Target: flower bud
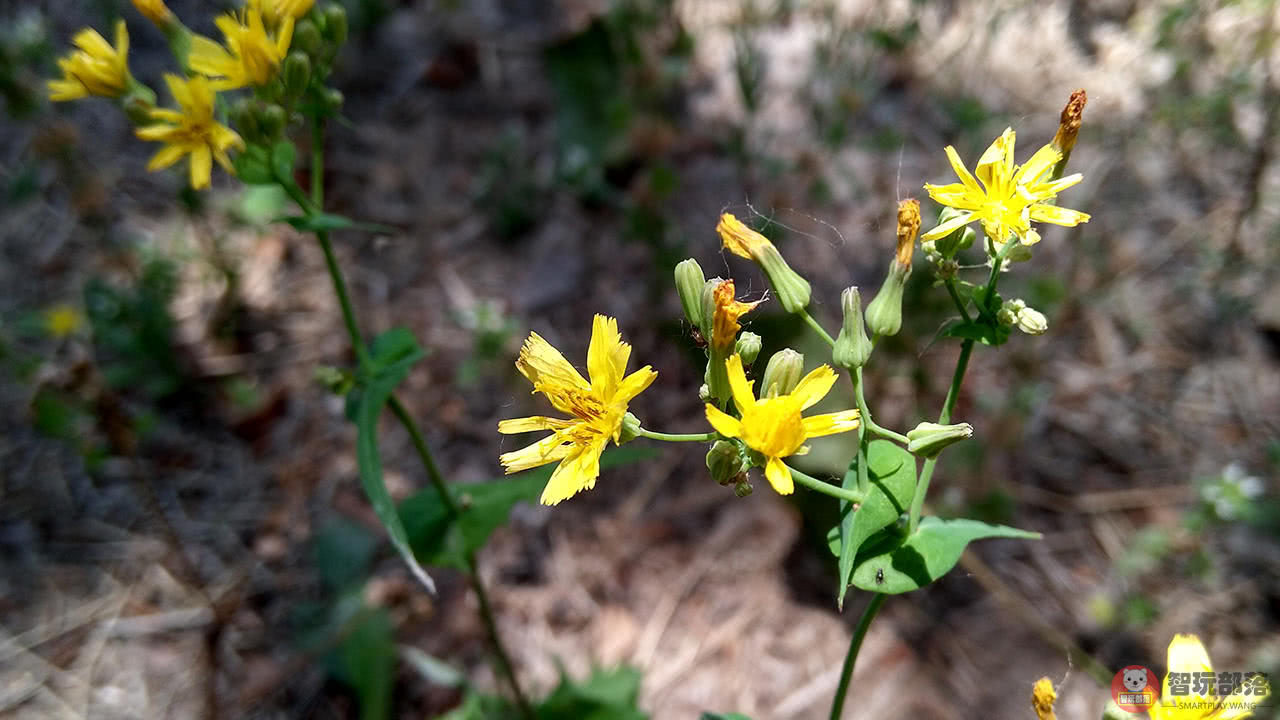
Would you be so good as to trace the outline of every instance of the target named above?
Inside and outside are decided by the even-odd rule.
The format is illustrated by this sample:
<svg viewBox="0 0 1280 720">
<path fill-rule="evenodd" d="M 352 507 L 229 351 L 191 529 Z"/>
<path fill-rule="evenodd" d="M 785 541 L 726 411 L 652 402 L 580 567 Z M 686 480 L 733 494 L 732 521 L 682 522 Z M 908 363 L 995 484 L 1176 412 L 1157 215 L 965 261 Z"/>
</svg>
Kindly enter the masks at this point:
<svg viewBox="0 0 1280 720">
<path fill-rule="evenodd" d="M 843 322 L 833 350 L 833 361 L 835 365 L 851 370 L 862 367 L 871 355 L 873 347 L 865 331 L 860 295 L 856 287 L 851 287 L 844 290 L 841 295 L 841 302 L 843 314 Z"/>
<path fill-rule="evenodd" d="M 273 141 L 279 138 L 283 131 L 287 122 L 287 116 L 285 110 L 279 105 L 271 103 L 260 108 L 256 114 L 257 118 L 257 123 L 264 137 L 269 141 Z"/>
<path fill-rule="evenodd" d="M 1083 111 L 1087 102 L 1087 95 L 1084 89 L 1079 89 L 1072 93 L 1060 116 L 1060 125 L 1051 143 L 1052 147 L 1062 152 L 1062 158 L 1054 167 L 1050 175 L 1050 180 L 1060 179 L 1063 175 L 1079 132 L 1082 122 Z"/>
<path fill-rule="evenodd" d="M 258 123 L 258 115 L 255 101 L 247 97 L 243 97 L 234 101 L 228 111 L 228 118 L 232 127 L 244 138 L 251 142 L 259 140 L 261 135 Z"/>
<path fill-rule="evenodd" d="M 867 326 L 875 336 L 892 336 L 900 330 L 902 315 L 901 310 L 903 291 L 910 274 L 915 241 L 920 225 L 919 202 L 913 199 L 905 199 L 898 204 L 895 257 L 891 262 L 889 272 L 880 290 L 867 308 L 866 315 Z"/>
<path fill-rule="evenodd" d="M 1029 307 L 1027 307 L 1018 313 L 1016 321 L 1018 328 L 1023 332 L 1030 335 L 1040 335 L 1045 333 L 1048 327 L 1046 317 L 1038 311 Z"/>
<path fill-rule="evenodd" d="M 757 334 L 750 332 L 743 332 L 739 336 L 734 349 L 734 353 L 740 356 L 743 362 L 744 368 L 750 367 L 755 362 L 762 348 L 762 338 Z"/>
<path fill-rule="evenodd" d="M 311 77 L 311 61 L 306 53 L 295 50 L 290 52 L 284 60 L 282 73 L 284 89 L 287 96 L 295 98 L 299 97 L 305 92 Z"/>
<path fill-rule="evenodd" d="M 295 24 L 292 36 L 291 47 L 304 53 L 313 58 L 317 57 L 323 49 L 324 42 L 321 34 L 315 23 L 309 18 L 304 18 Z"/>
<path fill-rule="evenodd" d="M 133 4 L 138 11 L 154 24 L 162 28 L 169 23 L 173 21 L 173 15 L 163 0 L 133 0 Z"/>
<path fill-rule="evenodd" d="M 909 441 L 908 451 L 920 457 L 927 458 L 934 458 L 946 447 L 954 443 L 971 437 L 973 433 L 973 427 L 967 423 L 945 425 L 929 422 L 923 422 L 906 434 Z"/>
<path fill-rule="evenodd" d="M 341 107 L 344 101 L 344 95 L 339 90 L 330 88 L 324 95 L 325 103 L 329 111 L 336 113 Z"/>
<path fill-rule="evenodd" d="M 761 268 L 768 278 L 771 286 L 780 303 L 788 313 L 801 312 L 809 303 L 811 292 L 810 284 L 802 277 L 789 267 L 773 243 L 758 232 L 748 227 L 731 214 L 723 213 L 716 229 L 722 239 L 723 246 L 735 254 L 754 261 Z"/>
<path fill-rule="evenodd" d="M 346 10 L 340 5 L 335 4 L 327 7 L 323 14 L 325 38 L 336 48 L 345 44 L 348 36 L 348 26 Z"/>
<path fill-rule="evenodd" d="M 632 412 L 625 412 L 619 430 L 619 434 L 615 444 L 620 445 L 629 442 L 639 436 L 642 427 L 638 418 Z"/>
<path fill-rule="evenodd" d="M 760 390 L 760 398 L 766 398 L 789 394 L 798 384 L 803 375 L 804 359 L 803 355 L 788 347 L 775 353 L 769 360 L 763 375 Z"/>
<path fill-rule="evenodd" d="M 675 283 L 685 317 L 693 326 L 702 329 L 702 295 L 706 280 L 702 269 L 695 259 L 689 258 L 677 264 L 674 273 Z"/>
<path fill-rule="evenodd" d="M 731 280 L 726 280 L 715 286 L 712 296 L 713 307 L 709 322 L 711 333 L 707 339 L 713 351 L 726 357 L 742 327 L 738 321 L 740 317 L 764 301 L 742 302 L 735 299 L 735 283 Z"/>
<path fill-rule="evenodd" d="M 867 308 L 865 317 L 867 327 L 874 336 L 893 336 L 901 329 L 902 313 L 901 309 L 904 288 L 911 271 L 909 266 L 903 267 L 895 260 L 891 265 L 889 273 L 880 290 Z"/>
<path fill-rule="evenodd" d="M 703 284 L 699 306 L 700 329 L 705 340 L 710 343 L 712 336 L 712 326 L 716 305 L 716 289 L 726 280 L 716 277 L 708 280 Z"/>
<path fill-rule="evenodd" d="M 713 479 L 720 485 L 728 485 L 739 481 L 741 474 L 747 467 L 737 445 L 733 442 L 728 440 L 721 440 L 714 442 L 706 455 L 706 465 Z"/>
<path fill-rule="evenodd" d="M 753 487 L 750 482 L 743 480 L 735 484 L 734 489 L 735 495 L 739 498 L 744 498 L 750 496 L 753 491 Z"/>
<path fill-rule="evenodd" d="M 976 233 L 971 226 L 966 225 L 941 238 L 931 241 L 933 250 L 945 259 L 951 259 L 957 252 L 970 248 L 976 238 Z M 938 223 L 940 226 L 963 212 L 952 207 L 945 207 L 940 214 Z"/>
</svg>

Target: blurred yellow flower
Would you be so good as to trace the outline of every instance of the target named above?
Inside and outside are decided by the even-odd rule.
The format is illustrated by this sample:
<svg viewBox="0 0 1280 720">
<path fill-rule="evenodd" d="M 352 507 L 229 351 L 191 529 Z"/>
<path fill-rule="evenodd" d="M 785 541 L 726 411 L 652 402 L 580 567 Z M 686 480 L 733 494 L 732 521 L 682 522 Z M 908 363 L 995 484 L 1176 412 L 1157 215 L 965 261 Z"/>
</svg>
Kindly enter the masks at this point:
<svg viewBox="0 0 1280 720">
<path fill-rule="evenodd" d="M 779 494 L 791 494 L 794 489 L 792 477 L 782 458 L 809 452 L 804 443 L 807 439 L 854 430 L 859 427 L 859 411 L 854 409 L 802 418 L 802 411 L 812 406 L 826 396 L 836 381 L 836 373 L 825 364 L 808 373 L 789 394 L 757 400 L 753 392 L 753 383 L 747 380 L 741 359 L 737 354 L 727 360 L 726 367 L 733 400 L 742 417 L 736 419 L 708 403 L 705 410 L 708 421 L 724 437 L 740 438 L 748 447 L 766 457 L 765 476 Z"/>
<path fill-rule="evenodd" d="M 140 13 L 153 23 L 159 26 L 165 26 L 172 18 L 172 14 L 164 0 L 132 0 L 134 6 Z"/>
<path fill-rule="evenodd" d="M 247 8 L 260 12 L 267 25 L 273 26 L 285 18 L 299 19 L 308 13 L 314 4 L 314 0 L 248 0 Z"/>
<path fill-rule="evenodd" d="M 1199 638 L 1193 634 L 1176 634 L 1167 649 L 1167 672 L 1163 682 L 1161 699 L 1147 711 L 1152 720 L 1234 720 L 1251 716 L 1255 706 L 1265 699 L 1269 693 L 1269 688 L 1261 693 L 1247 683 L 1228 696 L 1218 696 L 1216 692 L 1218 685 L 1207 652 Z M 1189 678 L 1195 678 L 1194 673 L 1206 673 L 1212 690 L 1206 695 L 1173 695 L 1170 688 L 1170 678 L 1174 673 L 1185 674 Z"/>
<path fill-rule="evenodd" d="M 43 315 L 44 327 L 47 333 L 51 336 L 58 339 L 64 338 L 77 332 L 83 327 L 84 317 L 77 308 L 68 304 L 58 304 L 46 310 Z"/>
<path fill-rule="evenodd" d="M 203 36 L 193 37 L 188 63 L 192 71 L 211 77 L 214 91 L 230 90 L 251 85 L 262 86 L 272 80 L 289 48 L 295 20 L 287 15 L 273 32 L 269 32 L 262 13 L 250 7 L 238 14 L 224 15 L 217 18 L 214 22 L 225 37 L 225 47 Z"/>
<path fill-rule="evenodd" d="M 79 49 L 58 60 L 57 64 L 63 74 L 63 79 L 48 81 L 49 99 L 53 101 L 75 100 L 91 95 L 116 98 L 124 93 L 129 83 L 127 60 L 129 40 L 124 20 L 118 20 L 114 27 L 116 44 L 114 48 L 95 30 L 87 28 L 81 30 L 73 37 L 73 44 Z"/>
<path fill-rule="evenodd" d="M 1047 677 L 1042 677 L 1033 685 L 1032 700 L 1032 707 L 1037 716 L 1037 720 L 1056 720 L 1054 705 L 1056 701 L 1056 693 L 1051 680 Z"/>
<path fill-rule="evenodd" d="M 734 345 L 735 339 L 741 327 L 737 319 L 764 301 L 742 302 L 735 300 L 735 283 L 731 280 L 727 280 L 716 286 L 713 293 L 714 307 L 712 319 L 712 331 L 711 344 L 718 350 L 726 350 Z"/>
<path fill-rule="evenodd" d="M 1025 245 L 1035 244 L 1041 237 L 1031 226 L 1031 222 L 1043 222 L 1071 227 L 1089 220 L 1088 214 L 1050 204 L 1060 192 L 1079 183 L 1083 176 L 1077 173 L 1057 180 L 1049 180 L 1049 173 L 1062 157 L 1062 152 L 1051 145 L 1042 146 L 1022 167 L 1014 165 L 1015 132 L 1008 128 L 980 157 L 974 174 L 969 173 L 952 145 L 945 148 L 946 155 L 961 182 L 944 185 L 925 184 L 924 188 L 937 203 L 964 211 L 921 236 L 922 241 L 936 240 L 977 219 L 998 249 L 1014 234 Z"/>
<path fill-rule="evenodd" d="M 630 345 L 622 341 L 614 318 L 596 314 L 587 359 L 590 383 L 552 346 L 536 333 L 529 333 L 516 362 L 517 369 L 533 384 L 534 393 L 542 392 L 557 410 L 572 416 L 568 419 L 537 416 L 499 421 L 498 430 L 505 435 L 549 429 L 553 434 L 522 449 L 501 455 L 500 460 L 508 474 L 559 461 L 541 496 L 542 505 L 555 505 L 583 490 L 592 488 L 599 473 L 599 459 L 610 438 L 618 443 L 628 403 L 653 382 L 657 375 L 648 365 L 624 377 L 631 349 Z"/>
<path fill-rule="evenodd" d="M 150 117 L 162 123 L 139 128 L 136 133 L 140 139 L 165 143 L 164 147 L 153 156 L 148 165 L 148 170 L 153 171 L 169 167 L 186 155 L 190 155 L 190 184 L 194 190 L 210 185 L 211 167 L 214 159 L 229 173 L 235 174 L 226 150 L 244 148 L 243 140 L 235 131 L 219 123 L 214 117 L 214 104 L 215 94 L 206 78 L 198 76 L 185 80 L 175 75 L 165 74 L 165 80 L 181 111 L 160 108 L 150 111 Z"/>
</svg>

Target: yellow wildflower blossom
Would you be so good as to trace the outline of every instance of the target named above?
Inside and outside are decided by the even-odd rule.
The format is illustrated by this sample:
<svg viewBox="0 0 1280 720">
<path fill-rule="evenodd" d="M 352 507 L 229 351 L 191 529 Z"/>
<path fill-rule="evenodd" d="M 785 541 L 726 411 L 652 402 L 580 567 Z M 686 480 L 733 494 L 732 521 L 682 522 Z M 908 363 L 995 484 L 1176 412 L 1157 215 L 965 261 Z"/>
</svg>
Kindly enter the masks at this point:
<svg viewBox="0 0 1280 720">
<path fill-rule="evenodd" d="M 1032 700 L 1032 707 L 1037 716 L 1037 720 L 1057 720 L 1054 707 L 1057 697 L 1051 680 L 1047 677 L 1042 677 L 1033 685 Z"/>
<path fill-rule="evenodd" d="M 741 439 L 748 447 L 766 457 L 765 476 L 779 494 L 791 494 L 794 489 L 792 477 L 782 458 L 809 452 L 804 443 L 807 439 L 854 430 L 859 427 L 859 411 L 854 409 L 802 418 L 802 411 L 812 406 L 826 396 L 836 381 L 836 373 L 825 364 L 808 373 L 789 394 L 757 400 L 753 392 L 753 383 L 747 380 L 741 359 L 737 354 L 727 359 L 726 368 L 733 399 L 742 417 L 734 418 L 709 403 L 705 408 L 707 419 L 716 431 L 727 437 Z"/>
<path fill-rule="evenodd" d="M 169 167 L 186 155 L 190 155 L 190 181 L 192 189 L 200 189 L 210 184 L 212 162 L 215 158 L 227 172 L 235 174 L 226 150 L 233 148 L 243 149 L 244 142 L 235 131 L 217 122 L 214 116 L 214 102 L 215 94 L 206 78 L 196 76 L 188 80 L 166 73 L 165 80 L 181 111 L 160 108 L 150 111 L 150 117 L 162 123 L 139 128 L 135 133 L 140 139 L 165 143 L 164 147 L 153 156 L 148 165 L 148 170 L 153 171 Z"/>
<path fill-rule="evenodd" d="M 726 280 L 716 287 L 713 294 L 714 308 L 712 319 L 712 335 L 710 342 L 716 349 L 725 350 L 733 346 L 737 335 L 741 328 L 738 319 L 764 301 L 744 302 L 735 300 L 735 283 L 731 280 Z"/>
<path fill-rule="evenodd" d="M 91 95 L 116 98 L 124 93 L 129 84 L 127 57 L 129 42 L 126 26 L 123 20 L 118 20 L 114 26 L 115 44 L 114 48 L 95 30 L 88 28 L 83 29 L 74 36 L 73 43 L 79 49 L 58 60 L 57 64 L 63 74 L 63 79 L 48 81 L 49 99 L 53 101 L 75 100 Z"/>
<path fill-rule="evenodd" d="M 1014 165 L 1015 132 L 1008 128 L 979 158 L 974 175 L 968 171 L 952 145 L 945 148 L 946 155 L 961 182 L 944 185 L 925 184 L 924 188 L 937 203 L 964 211 L 921 236 L 922 241 L 938 239 L 977 219 L 994 244 L 999 248 L 1014 234 L 1025 246 L 1039 242 L 1040 236 L 1031 226 L 1031 222 L 1044 222 L 1071 227 L 1089 220 L 1088 214 L 1050 204 L 1060 192 L 1079 183 L 1083 176 L 1077 173 L 1057 180 L 1048 180 L 1050 172 L 1062 157 L 1062 152 L 1051 145 L 1042 146 L 1022 167 Z"/>
<path fill-rule="evenodd" d="M 1212 693 L 1205 695 L 1186 695 L 1174 696 L 1170 689 L 1170 676 L 1175 673 L 1206 673 L 1208 677 L 1213 678 L 1213 670 L 1206 650 L 1198 637 L 1193 634 L 1176 634 L 1168 647 L 1167 654 L 1168 673 L 1164 678 L 1161 699 L 1147 711 L 1152 720 L 1231 720 L 1249 717 L 1256 705 L 1262 702 L 1269 693 L 1269 688 L 1261 693 L 1247 684 L 1226 697 Z M 1217 684 L 1211 679 L 1211 689 L 1216 690 Z"/>
<path fill-rule="evenodd" d="M 168 24 L 172 19 L 172 14 L 164 0 L 132 0 L 134 7 L 144 16 L 153 23 L 162 27 Z"/>
<path fill-rule="evenodd" d="M 47 333 L 52 337 L 58 339 L 67 337 L 79 331 L 84 323 L 84 318 L 80 311 L 73 306 L 66 304 L 58 304 L 46 310 L 43 315 L 44 327 Z"/>
<path fill-rule="evenodd" d="M 614 318 L 596 314 L 587 359 L 590 383 L 552 346 L 536 333 L 529 333 L 516 362 L 517 369 L 533 384 L 534 392 L 544 394 L 556 409 L 573 417 L 568 419 L 537 416 L 499 421 L 498 430 L 505 435 L 549 429 L 553 434 L 522 449 L 501 455 L 500 460 L 508 474 L 559 461 L 541 496 L 542 505 L 555 505 L 583 490 L 592 488 L 599 473 L 599 459 L 610 438 L 618 443 L 628 403 L 653 382 L 658 373 L 646 366 L 624 377 L 631 350 L 630 345 L 622 341 Z"/>
<path fill-rule="evenodd" d="M 267 25 L 274 26 L 284 18 L 300 19 L 310 11 L 314 4 L 314 0 L 248 0 L 247 7 L 260 12 Z"/>
<path fill-rule="evenodd" d="M 273 33 L 269 32 L 261 11 L 248 7 L 238 15 L 232 14 L 219 17 L 214 22 L 225 37 L 225 47 L 203 36 L 193 37 L 188 63 L 192 71 L 211 77 L 213 90 L 220 91 L 234 89 L 250 85 L 261 86 L 272 80 L 288 50 L 291 42 L 294 23 L 293 16 L 285 16 Z"/>
</svg>

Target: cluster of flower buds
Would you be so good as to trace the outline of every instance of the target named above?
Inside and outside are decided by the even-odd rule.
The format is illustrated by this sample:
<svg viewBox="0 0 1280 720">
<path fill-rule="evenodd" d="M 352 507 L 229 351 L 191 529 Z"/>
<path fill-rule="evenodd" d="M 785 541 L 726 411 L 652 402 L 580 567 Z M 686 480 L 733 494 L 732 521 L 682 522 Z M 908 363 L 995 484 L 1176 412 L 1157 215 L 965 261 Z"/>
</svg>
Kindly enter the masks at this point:
<svg viewBox="0 0 1280 720">
<path fill-rule="evenodd" d="M 1015 326 L 1023 332 L 1029 335 L 1040 335 L 1045 333 L 1048 328 L 1046 317 L 1038 311 L 1030 307 L 1021 299 L 1012 299 L 1004 302 L 997 314 L 997 318 L 1000 323 L 1007 326 Z"/>
</svg>

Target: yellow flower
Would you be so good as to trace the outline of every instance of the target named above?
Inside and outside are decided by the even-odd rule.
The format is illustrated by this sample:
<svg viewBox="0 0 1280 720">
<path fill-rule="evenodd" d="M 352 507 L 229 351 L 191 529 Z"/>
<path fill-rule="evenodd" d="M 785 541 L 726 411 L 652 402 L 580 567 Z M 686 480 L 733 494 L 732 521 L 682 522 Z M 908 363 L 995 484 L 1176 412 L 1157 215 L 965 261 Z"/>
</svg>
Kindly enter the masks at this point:
<svg viewBox="0 0 1280 720">
<path fill-rule="evenodd" d="M 944 150 L 960 182 L 944 185 L 925 184 L 924 188 L 937 203 L 964 211 L 950 220 L 932 229 L 921 237 L 922 241 L 936 240 L 977 219 L 996 247 L 1002 246 L 1012 233 L 1026 246 L 1039 242 L 1039 235 L 1031 226 L 1031 222 L 1044 222 L 1071 227 L 1091 219 L 1088 214 L 1050 204 L 1060 192 L 1079 183 L 1083 176 L 1077 173 L 1051 182 L 1048 174 L 1062 157 L 1062 152 L 1051 145 L 1042 146 L 1022 167 L 1014 164 L 1015 132 L 1008 128 L 980 157 L 974 174 L 970 174 L 951 145 Z"/>
<path fill-rule="evenodd" d="M 208 80 L 199 76 L 186 80 L 171 74 L 165 74 L 165 80 L 181 111 L 166 109 L 155 109 L 150 112 L 150 117 L 162 123 L 139 128 L 136 133 L 140 139 L 165 143 L 164 147 L 153 156 L 148 165 L 148 170 L 153 171 L 171 166 L 185 155 L 190 154 L 190 181 L 192 189 L 200 189 L 210 184 L 212 160 L 216 159 L 227 172 L 235 174 L 226 151 L 231 148 L 243 149 L 244 142 L 235 131 L 217 122 L 214 116 L 214 93 Z"/>
<path fill-rule="evenodd" d="M 722 240 L 723 247 L 734 254 L 749 260 L 755 260 L 773 244 L 763 235 L 747 226 L 731 214 L 726 212 L 722 214 L 716 229 Z"/>
<path fill-rule="evenodd" d="M 836 373 L 825 364 L 808 373 L 789 394 L 757 400 L 752 389 L 753 383 L 747 380 L 740 356 L 734 355 L 727 360 L 726 369 L 734 402 L 743 417 L 736 419 L 708 403 L 705 409 L 707 419 L 716 431 L 727 437 L 740 439 L 749 447 L 767 458 L 765 469 L 766 478 L 779 494 L 790 494 L 794 491 L 793 479 L 781 458 L 809 452 L 804 443 L 807 439 L 854 430 L 859 427 L 859 413 L 856 409 L 802 418 L 802 412 L 824 398 L 836 381 Z"/>
<path fill-rule="evenodd" d="M 166 26 L 171 20 L 173 15 L 163 0 L 132 0 L 133 4 L 138 11 L 150 21 L 158 26 Z"/>
<path fill-rule="evenodd" d="M 1056 701 L 1056 693 L 1051 680 L 1047 677 L 1043 677 L 1033 685 L 1032 706 L 1038 720 L 1056 720 L 1054 705 Z"/>
<path fill-rule="evenodd" d="M 768 278 L 780 304 L 788 313 L 798 313 L 806 307 L 810 300 L 811 288 L 808 282 L 791 268 L 771 241 L 761 234 L 747 226 L 730 213 L 723 213 L 716 227 L 724 248 L 741 257 L 752 260 L 759 265 Z"/>
<path fill-rule="evenodd" d="M 724 351 L 733 346 L 736 337 L 741 328 L 738 319 L 764 301 L 742 302 L 735 300 L 735 283 L 731 280 L 727 280 L 715 287 L 713 296 L 714 304 L 711 342 L 714 348 Z"/>
<path fill-rule="evenodd" d="M 224 36 L 226 48 L 203 36 L 194 36 L 188 60 L 190 68 L 213 79 L 212 86 L 217 92 L 253 85 L 263 86 L 273 78 L 290 45 L 294 23 L 293 17 L 285 16 L 274 33 L 268 32 L 262 13 L 249 7 L 239 15 L 226 15 L 216 18 L 215 23 Z"/>
<path fill-rule="evenodd" d="M 268 25 L 273 26 L 284 18 L 299 19 L 308 13 L 314 4 L 314 0 L 249 0 L 247 6 L 251 9 L 258 11 Z"/>
<path fill-rule="evenodd" d="M 500 460 L 508 474 L 559 461 L 541 496 L 542 505 L 555 505 L 583 490 L 592 488 L 599 473 L 600 456 L 610 438 L 618 443 L 628 403 L 653 382 L 658 373 L 646 366 L 624 377 L 631 349 L 630 345 L 622 341 L 614 318 L 596 314 L 587 359 L 590 383 L 552 346 L 536 333 L 530 333 L 521 350 L 515 366 L 533 385 L 535 393 L 542 392 L 556 409 L 573 417 L 568 419 L 537 416 L 499 421 L 498 430 L 505 435 L 549 429 L 553 434 L 522 449 L 501 455 Z"/>
<path fill-rule="evenodd" d="M 1230 720 L 1249 717 L 1255 706 L 1269 694 L 1269 688 L 1259 695 L 1254 687 L 1252 694 L 1245 694 L 1248 683 L 1230 695 L 1219 697 L 1213 692 L 1202 696 L 1194 693 L 1175 697 L 1170 690 L 1170 676 L 1175 673 L 1209 673 L 1211 687 L 1216 691 L 1212 667 L 1206 650 L 1198 637 L 1193 634 L 1176 634 L 1168 647 L 1167 654 L 1168 673 L 1165 677 L 1162 688 L 1162 699 L 1148 710 L 1151 720 Z"/>
<path fill-rule="evenodd" d="M 73 44 L 80 49 L 56 61 L 63 74 L 63 79 L 48 81 L 49 99 L 53 101 L 63 101 L 79 99 L 91 95 L 116 98 L 124 93 L 129 83 L 127 60 L 129 40 L 124 20 L 118 20 L 114 27 L 116 44 L 114 48 L 95 30 L 88 28 L 82 29 L 73 37 Z"/>
<path fill-rule="evenodd" d="M 84 322 L 84 316 L 74 307 L 67 304 L 58 304 L 46 310 L 43 317 L 45 330 L 52 337 L 58 339 L 64 338 L 78 332 Z"/>
</svg>

